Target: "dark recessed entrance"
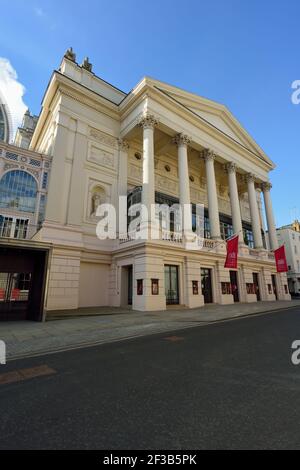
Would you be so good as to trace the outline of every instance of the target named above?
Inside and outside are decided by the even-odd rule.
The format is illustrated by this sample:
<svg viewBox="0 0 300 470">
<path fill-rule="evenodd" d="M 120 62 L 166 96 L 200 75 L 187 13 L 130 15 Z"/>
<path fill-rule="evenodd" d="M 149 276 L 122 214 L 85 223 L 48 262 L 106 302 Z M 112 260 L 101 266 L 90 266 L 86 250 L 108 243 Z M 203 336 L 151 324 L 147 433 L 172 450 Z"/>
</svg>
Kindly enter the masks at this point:
<svg viewBox="0 0 300 470">
<path fill-rule="evenodd" d="M 212 286 L 212 278 L 211 269 L 207 268 L 201 268 L 201 276 L 202 294 L 204 298 L 204 303 L 212 303 L 213 301 Z"/>
<path fill-rule="evenodd" d="M 239 293 L 238 286 L 237 271 L 230 271 L 230 276 L 231 290 L 234 300 L 234 302 L 239 302 Z"/>
<path fill-rule="evenodd" d="M 0 246 L 0 321 L 23 320 L 29 320 L 42 321 L 46 271 L 48 255 L 48 250 L 19 248 L 15 247 Z"/>
<path fill-rule="evenodd" d="M 128 305 L 132 305 L 133 291 L 133 270 L 132 265 L 130 266 L 128 266 Z"/>
<path fill-rule="evenodd" d="M 253 273 L 253 281 L 255 292 L 257 297 L 257 301 L 260 301 L 261 299 L 259 286 L 259 282 L 258 273 Z"/>
</svg>

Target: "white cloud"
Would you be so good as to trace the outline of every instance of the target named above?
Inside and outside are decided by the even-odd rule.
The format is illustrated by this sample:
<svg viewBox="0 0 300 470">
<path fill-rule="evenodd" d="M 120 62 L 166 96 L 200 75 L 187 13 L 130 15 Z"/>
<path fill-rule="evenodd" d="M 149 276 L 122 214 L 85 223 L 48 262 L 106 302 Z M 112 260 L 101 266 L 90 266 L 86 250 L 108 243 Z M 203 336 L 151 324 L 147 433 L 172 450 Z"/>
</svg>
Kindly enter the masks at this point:
<svg viewBox="0 0 300 470">
<path fill-rule="evenodd" d="M 44 17 L 45 15 L 45 13 L 42 8 L 38 7 L 35 7 L 34 10 L 34 14 L 35 12 L 36 16 L 40 17 Z"/>
<path fill-rule="evenodd" d="M 27 108 L 26 104 L 24 103 L 23 98 L 25 91 L 25 87 L 18 81 L 18 77 L 16 72 L 8 59 L 0 57 L 0 93 L 4 100 L 9 110 L 12 124 L 12 128 L 11 139 L 13 139 L 15 135 L 16 130 L 20 125 L 22 121 L 23 116 Z"/>
</svg>

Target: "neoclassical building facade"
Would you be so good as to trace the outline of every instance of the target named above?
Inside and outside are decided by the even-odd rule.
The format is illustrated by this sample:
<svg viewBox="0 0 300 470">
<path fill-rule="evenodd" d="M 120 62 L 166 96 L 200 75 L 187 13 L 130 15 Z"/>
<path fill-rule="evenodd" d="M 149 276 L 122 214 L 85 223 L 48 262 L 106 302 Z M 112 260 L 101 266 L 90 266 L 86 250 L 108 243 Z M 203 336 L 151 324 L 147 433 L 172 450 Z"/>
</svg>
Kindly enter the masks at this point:
<svg viewBox="0 0 300 470">
<path fill-rule="evenodd" d="M 73 51 L 68 50 L 59 69 L 53 73 L 43 100 L 41 113 L 31 141 L 31 150 L 52 157 L 50 178 L 44 223 L 34 238 L 38 243 L 51 244 L 45 300 L 46 311 L 98 306 L 131 306 L 136 310 L 164 310 L 170 305 L 181 305 L 191 308 L 200 307 L 207 303 L 255 302 L 261 300 L 289 299 L 286 274 L 276 274 L 273 250 L 278 246 L 270 193 L 269 173 L 274 167 L 273 163 L 238 122 L 225 106 L 145 76 L 128 95 L 96 76 L 87 58 L 80 66 Z M 167 234 L 154 240 L 133 239 L 129 232 L 116 239 L 100 240 L 96 237 L 97 207 L 102 203 L 110 203 L 119 211 L 119 196 L 127 197 L 128 205 L 141 202 L 150 210 L 153 203 L 191 205 L 192 209 L 187 219 L 187 227 L 192 234 L 196 220 L 195 208 L 197 204 L 204 204 L 204 248 L 197 250 L 189 249 L 184 238 L 176 233 L 176 227 L 172 222 Z M 226 239 L 235 233 L 239 235 L 239 258 L 237 271 L 224 268 L 226 253 Z M 263 209 L 265 210 L 271 250 L 266 249 Z M 149 216 L 146 222 L 149 229 L 154 222 Z"/>
</svg>

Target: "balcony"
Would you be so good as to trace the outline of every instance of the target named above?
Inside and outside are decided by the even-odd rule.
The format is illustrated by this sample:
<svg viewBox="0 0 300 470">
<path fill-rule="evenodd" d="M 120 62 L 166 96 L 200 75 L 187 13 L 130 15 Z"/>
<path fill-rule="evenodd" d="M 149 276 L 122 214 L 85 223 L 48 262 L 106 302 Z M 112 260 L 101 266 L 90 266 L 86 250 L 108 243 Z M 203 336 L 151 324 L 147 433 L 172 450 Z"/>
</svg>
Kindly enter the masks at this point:
<svg viewBox="0 0 300 470">
<path fill-rule="evenodd" d="M 160 235 L 158 239 L 151 240 L 155 243 L 163 243 L 169 246 L 177 246 L 183 248 L 185 247 L 185 242 L 183 236 L 181 232 L 176 232 L 165 230 L 160 230 Z M 119 244 L 124 245 L 130 243 L 134 245 L 144 241 L 144 240 L 140 238 L 136 238 L 136 232 L 128 232 L 126 235 L 119 239 Z M 213 250 L 218 246 L 219 242 L 209 239 L 203 239 L 203 246 L 200 247 L 208 251 Z"/>
<path fill-rule="evenodd" d="M 171 247 L 186 248 L 189 250 L 191 249 L 186 247 L 186 243 L 181 232 L 176 232 L 164 230 L 160 230 L 160 236 L 157 240 L 152 240 L 153 243 L 164 244 L 166 248 Z M 275 262 L 275 258 L 273 253 L 268 251 L 265 249 L 257 249 L 251 248 L 246 245 L 242 245 L 239 250 L 239 258 L 249 258 L 264 261 Z M 206 252 L 219 253 L 226 254 L 226 241 L 222 239 L 222 241 L 205 238 L 201 240 L 199 250 Z M 136 237 L 136 232 L 128 233 L 123 238 L 119 239 L 119 246 L 128 245 L 134 247 L 145 240 Z"/>
</svg>

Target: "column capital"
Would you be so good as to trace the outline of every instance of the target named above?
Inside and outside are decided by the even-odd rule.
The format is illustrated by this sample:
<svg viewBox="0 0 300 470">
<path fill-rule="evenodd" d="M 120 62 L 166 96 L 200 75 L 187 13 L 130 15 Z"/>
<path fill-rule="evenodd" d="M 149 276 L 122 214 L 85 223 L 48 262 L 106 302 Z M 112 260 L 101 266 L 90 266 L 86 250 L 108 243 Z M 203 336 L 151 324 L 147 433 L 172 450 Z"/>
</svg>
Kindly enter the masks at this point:
<svg viewBox="0 0 300 470">
<path fill-rule="evenodd" d="M 229 173 L 236 173 L 237 167 L 237 166 L 234 162 L 230 162 L 224 165 L 224 169 Z"/>
<path fill-rule="evenodd" d="M 245 181 L 248 182 L 255 182 L 256 177 L 255 176 L 253 173 L 247 173 L 244 178 L 245 178 Z"/>
<path fill-rule="evenodd" d="M 178 133 L 173 139 L 173 143 L 174 143 L 178 146 L 187 146 L 190 144 L 191 140 L 192 139 L 188 136 L 182 133 Z"/>
<path fill-rule="evenodd" d="M 264 182 L 261 184 L 261 188 L 263 192 L 270 191 L 272 188 L 272 184 L 269 182 Z"/>
<path fill-rule="evenodd" d="M 139 127 L 143 127 L 145 129 L 152 129 L 156 126 L 158 125 L 159 121 L 154 115 L 147 112 L 138 117 L 137 124 Z"/>
<path fill-rule="evenodd" d="M 214 161 L 216 157 L 216 154 L 212 151 L 214 150 L 209 149 L 205 149 L 202 153 L 202 157 L 203 157 L 205 161 Z"/>
<path fill-rule="evenodd" d="M 128 151 L 129 147 L 129 144 L 127 140 L 120 138 L 118 140 L 118 145 L 120 150 L 127 151 Z"/>
</svg>

